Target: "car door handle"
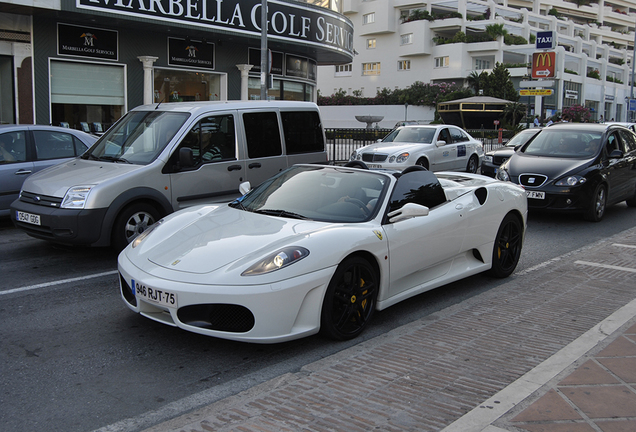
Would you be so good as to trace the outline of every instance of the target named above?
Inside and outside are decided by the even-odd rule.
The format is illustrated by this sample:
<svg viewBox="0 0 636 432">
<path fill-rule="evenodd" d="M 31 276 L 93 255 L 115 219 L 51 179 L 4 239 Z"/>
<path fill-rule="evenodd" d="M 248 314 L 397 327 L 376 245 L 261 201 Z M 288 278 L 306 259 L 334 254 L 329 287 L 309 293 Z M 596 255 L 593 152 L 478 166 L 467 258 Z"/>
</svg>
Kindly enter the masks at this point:
<svg viewBox="0 0 636 432">
<path fill-rule="evenodd" d="M 229 171 L 241 170 L 242 169 L 241 165 L 231 165 L 226 169 Z"/>
<path fill-rule="evenodd" d="M 30 170 L 19 170 L 14 173 L 16 175 L 27 175 L 32 173 L 32 171 Z"/>
<path fill-rule="evenodd" d="M 249 170 L 250 169 L 255 168 L 261 168 L 261 164 L 259 163 L 252 163 L 248 165 Z"/>
</svg>

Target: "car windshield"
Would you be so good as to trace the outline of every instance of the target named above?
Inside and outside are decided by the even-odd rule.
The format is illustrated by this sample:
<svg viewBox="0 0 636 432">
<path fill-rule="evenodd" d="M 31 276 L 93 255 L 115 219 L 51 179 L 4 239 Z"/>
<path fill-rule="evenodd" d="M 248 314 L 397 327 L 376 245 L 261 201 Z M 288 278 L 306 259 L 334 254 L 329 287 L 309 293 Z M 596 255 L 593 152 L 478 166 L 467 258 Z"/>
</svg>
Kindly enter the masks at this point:
<svg viewBox="0 0 636 432">
<path fill-rule="evenodd" d="M 581 159 L 588 158 L 596 155 L 599 150 L 602 132 L 544 129 L 531 141 L 522 149 L 523 153 L 530 155 L 548 157 L 570 158 Z"/>
<path fill-rule="evenodd" d="M 399 128 L 393 131 L 381 141 L 385 143 L 389 142 L 402 143 L 406 142 L 411 143 L 432 143 L 436 129 L 431 127 L 408 127 L 404 128 Z"/>
<path fill-rule="evenodd" d="M 106 132 L 81 158 L 104 161 L 145 165 L 150 163 L 159 155 L 181 127 L 190 115 L 186 113 L 179 113 L 155 111 L 134 111 L 129 113 Z"/>
<path fill-rule="evenodd" d="M 514 147 L 523 145 L 538 133 L 538 130 L 529 130 L 527 131 L 523 131 L 515 135 L 506 145 L 506 147 Z"/>
<path fill-rule="evenodd" d="M 372 172 L 363 172 L 341 167 L 320 167 L 294 166 L 273 177 L 241 198 L 233 202 L 230 206 L 247 211 L 275 216 L 300 219 L 307 219 L 328 222 L 362 222 L 368 220 L 377 213 L 389 181 L 386 176 Z"/>
</svg>

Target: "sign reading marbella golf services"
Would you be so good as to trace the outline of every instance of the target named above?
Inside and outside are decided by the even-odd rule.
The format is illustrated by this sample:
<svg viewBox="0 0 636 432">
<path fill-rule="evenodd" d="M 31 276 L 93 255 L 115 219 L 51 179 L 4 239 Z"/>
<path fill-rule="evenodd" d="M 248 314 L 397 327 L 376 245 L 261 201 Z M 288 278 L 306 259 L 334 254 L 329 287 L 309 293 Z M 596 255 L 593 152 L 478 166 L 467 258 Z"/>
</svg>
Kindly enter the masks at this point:
<svg viewBox="0 0 636 432">
<path fill-rule="evenodd" d="M 76 8 L 150 19 L 201 26 L 210 29 L 219 29 L 256 36 L 261 34 L 261 0 L 76 0 Z M 328 9 L 311 7 L 300 2 L 283 2 L 275 0 L 268 0 L 268 38 L 292 41 L 301 41 L 353 55 L 353 26 L 350 20 Z"/>
</svg>

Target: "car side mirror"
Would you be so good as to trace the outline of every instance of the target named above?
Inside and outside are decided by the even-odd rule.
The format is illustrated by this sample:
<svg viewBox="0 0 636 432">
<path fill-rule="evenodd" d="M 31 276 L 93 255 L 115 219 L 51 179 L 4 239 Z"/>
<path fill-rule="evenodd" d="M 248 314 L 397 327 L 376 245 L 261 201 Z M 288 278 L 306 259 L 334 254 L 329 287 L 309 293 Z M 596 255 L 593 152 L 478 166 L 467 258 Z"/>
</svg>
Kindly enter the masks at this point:
<svg viewBox="0 0 636 432">
<path fill-rule="evenodd" d="M 520 145 L 516 145 L 514 148 L 514 152 L 516 152 L 522 147 L 521 143 Z"/>
<path fill-rule="evenodd" d="M 609 158 L 612 159 L 619 159 L 623 157 L 624 155 L 622 151 L 618 149 L 615 149 L 610 153 Z"/>
<path fill-rule="evenodd" d="M 436 143 L 437 148 L 438 147 L 441 147 L 446 145 L 446 141 L 442 140 L 438 140 Z"/>
<path fill-rule="evenodd" d="M 429 213 L 429 208 L 425 206 L 413 203 L 408 203 L 399 209 L 388 213 L 389 221 L 391 223 L 393 223 L 408 219 L 415 217 L 427 216 Z"/>
<path fill-rule="evenodd" d="M 251 185 L 249 181 L 245 182 L 242 182 L 239 186 L 239 191 L 241 195 L 245 195 L 247 193 L 251 190 Z"/>
<path fill-rule="evenodd" d="M 194 159 L 192 149 L 188 147 L 183 147 L 179 149 L 179 167 L 182 168 L 186 168 L 194 166 Z"/>
</svg>

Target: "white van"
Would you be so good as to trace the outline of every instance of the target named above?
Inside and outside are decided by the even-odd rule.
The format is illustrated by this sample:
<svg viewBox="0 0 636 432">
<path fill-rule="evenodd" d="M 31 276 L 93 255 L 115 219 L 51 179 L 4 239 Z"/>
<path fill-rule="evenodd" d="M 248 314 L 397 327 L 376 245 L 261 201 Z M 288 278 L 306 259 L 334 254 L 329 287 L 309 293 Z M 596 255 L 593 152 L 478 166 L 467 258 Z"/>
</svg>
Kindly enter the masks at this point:
<svg viewBox="0 0 636 432">
<path fill-rule="evenodd" d="M 136 107 L 114 124 L 84 155 L 29 176 L 24 183 L 19 198 L 11 204 L 11 216 L 15 225 L 34 237 L 62 244 L 123 247 L 162 216 L 194 204 L 229 201 L 239 196 L 239 184 L 248 181 L 255 186 L 289 166 L 298 163 L 327 163 L 324 133 L 317 104 L 307 102 L 276 101 L 232 101 L 158 104 Z"/>
</svg>

